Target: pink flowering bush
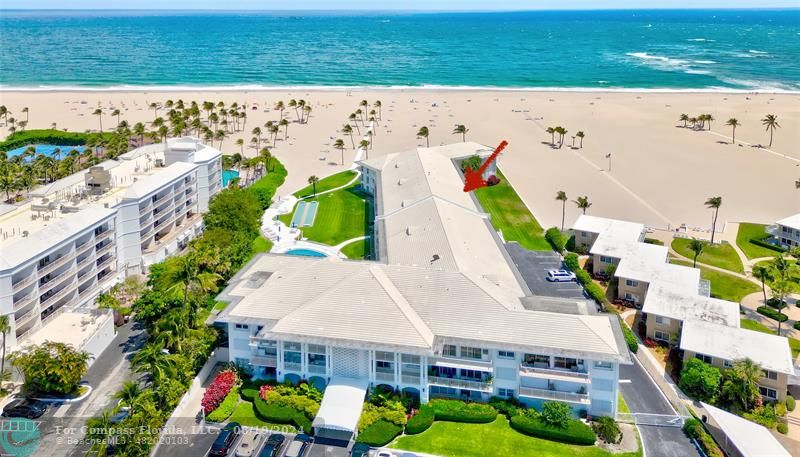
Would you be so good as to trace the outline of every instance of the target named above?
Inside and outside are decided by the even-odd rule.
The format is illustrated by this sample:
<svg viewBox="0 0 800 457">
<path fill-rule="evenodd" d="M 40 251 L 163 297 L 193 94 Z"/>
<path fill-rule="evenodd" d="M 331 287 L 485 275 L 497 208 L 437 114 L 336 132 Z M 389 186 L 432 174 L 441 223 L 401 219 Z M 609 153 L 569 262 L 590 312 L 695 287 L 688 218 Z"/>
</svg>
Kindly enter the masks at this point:
<svg viewBox="0 0 800 457">
<path fill-rule="evenodd" d="M 238 380 L 234 371 L 230 370 L 226 370 L 219 373 L 214 379 L 211 384 L 207 389 L 202 399 L 201 404 L 204 414 L 208 414 L 215 410 L 230 392 L 232 388 L 236 385 Z"/>
</svg>

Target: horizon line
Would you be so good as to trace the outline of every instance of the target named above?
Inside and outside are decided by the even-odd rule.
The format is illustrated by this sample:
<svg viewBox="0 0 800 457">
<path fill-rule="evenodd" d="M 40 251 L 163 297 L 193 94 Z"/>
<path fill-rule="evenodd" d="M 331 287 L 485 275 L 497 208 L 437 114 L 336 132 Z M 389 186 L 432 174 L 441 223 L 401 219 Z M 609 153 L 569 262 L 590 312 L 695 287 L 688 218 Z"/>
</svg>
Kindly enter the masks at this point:
<svg viewBox="0 0 800 457">
<path fill-rule="evenodd" d="M 65 11 L 131 11 L 138 12 L 149 11 L 182 12 L 214 11 L 219 12 L 379 12 L 457 13 L 518 12 L 563 11 L 686 11 L 693 10 L 724 11 L 783 10 L 800 10 L 800 6 L 754 6 L 748 7 L 744 6 L 730 7 L 719 6 L 715 7 L 689 6 L 679 7 L 661 7 L 657 6 L 649 7 L 610 7 L 586 8 L 582 7 L 550 8 L 488 9 L 398 9 L 359 8 L 339 9 L 333 8 L 329 9 L 311 8 L 282 8 L 260 9 L 245 8 L 239 9 L 215 8 L 4 8 L 0 7 L 0 11 L 48 11 L 52 12 Z"/>
</svg>

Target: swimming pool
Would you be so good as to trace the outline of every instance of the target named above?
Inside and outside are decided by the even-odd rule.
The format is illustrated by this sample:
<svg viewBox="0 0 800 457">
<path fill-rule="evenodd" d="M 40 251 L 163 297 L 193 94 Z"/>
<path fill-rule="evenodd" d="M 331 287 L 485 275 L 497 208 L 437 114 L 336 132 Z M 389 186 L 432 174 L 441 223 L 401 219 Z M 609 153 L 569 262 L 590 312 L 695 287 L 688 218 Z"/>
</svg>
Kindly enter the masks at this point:
<svg viewBox="0 0 800 457">
<path fill-rule="evenodd" d="M 14 149 L 7 152 L 7 156 L 10 158 L 22 154 L 30 147 L 35 147 L 37 154 L 42 154 L 50 156 L 54 153 L 57 148 L 59 149 L 61 154 L 60 158 L 64 157 L 73 149 L 83 152 L 85 150 L 85 146 L 76 146 L 42 145 L 31 145 Z"/>
<path fill-rule="evenodd" d="M 239 177 L 239 172 L 235 170 L 223 170 L 222 175 L 222 184 L 223 188 L 227 188 L 230 182 L 234 179 L 235 179 Z"/>
<path fill-rule="evenodd" d="M 321 252 L 309 249 L 305 249 L 299 248 L 301 249 L 292 249 L 285 252 L 285 254 L 290 255 L 298 256 L 315 257 L 327 257 L 327 255 Z"/>
</svg>

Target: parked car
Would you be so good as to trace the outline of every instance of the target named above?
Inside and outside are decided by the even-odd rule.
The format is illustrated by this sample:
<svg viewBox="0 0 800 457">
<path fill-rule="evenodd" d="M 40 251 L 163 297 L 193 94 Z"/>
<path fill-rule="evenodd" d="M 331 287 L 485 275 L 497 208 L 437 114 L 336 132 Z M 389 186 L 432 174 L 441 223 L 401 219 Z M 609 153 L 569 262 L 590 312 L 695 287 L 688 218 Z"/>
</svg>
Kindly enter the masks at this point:
<svg viewBox="0 0 800 457">
<path fill-rule="evenodd" d="M 368 457 L 370 448 L 370 446 L 364 443 L 356 443 L 351 450 L 350 457 Z"/>
<path fill-rule="evenodd" d="M 12 400 L 3 410 L 2 415 L 4 417 L 24 417 L 30 419 L 39 418 L 46 412 L 47 408 L 46 403 L 37 400 L 25 398 Z"/>
<path fill-rule="evenodd" d="M 235 422 L 230 422 L 220 431 L 209 452 L 209 456 L 214 457 L 226 457 L 229 453 L 233 444 L 241 432 L 241 425 Z"/>
<path fill-rule="evenodd" d="M 406 452 L 400 455 L 402 456 L 399 457 L 417 457 L 417 455 L 413 453 L 407 452 Z"/>
<path fill-rule="evenodd" d="M 307 448 L 311 443 L 312 440 L 311 437 L 305 434 L 297 434 L 294 439 L 288 446 L 285 457 L 302 457 L 304 454 Z"/>
<path fill-rule="evenodd" d="M 390 452 L 385 450 L 380 450 L 376 455 L 376 457 L 395 457 L 393 453 Z"/>
<path fill-rule="evenodd" d="M 285 435 L 275 433 L 269 436 L 259 454 L 259 457 L 277 457 L 284 445 L 285 441 Z"/>
<path fill-rule="evenodd" d="M 252 433 L 244 433 L 242 438 L 237 448 L 235 453 L 236 457 L 252 457 L 260 442 L 262 438 L 262 434 L 254 432 Z"/>
<path fill-rule="evenodd" d="M 563 270 L 552 270 L 548 271 L 546 279 L 552 282 L 570 282 L 576 280 L 576 275 L 570 271 L 561 269 Z"/>
</svg>

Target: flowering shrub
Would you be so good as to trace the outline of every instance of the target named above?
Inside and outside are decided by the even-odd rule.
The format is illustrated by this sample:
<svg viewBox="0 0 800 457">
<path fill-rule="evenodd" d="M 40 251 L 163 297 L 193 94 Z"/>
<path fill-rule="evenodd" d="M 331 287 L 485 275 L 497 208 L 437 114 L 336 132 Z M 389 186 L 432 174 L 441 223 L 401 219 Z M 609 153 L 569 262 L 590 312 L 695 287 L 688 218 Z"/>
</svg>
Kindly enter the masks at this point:
<svg viewBox="0 0 800 457">
<path fill-rule="evenodd" d="M 646 338 L 644 342 L 646 347 L 650 348 L 654 348 L 658 346 L 658 343 L 654 340 L 650 338 Z"/>
<path fill-rule="evenodd" d="M 274 386 L 268 385 L 262 385 L 259 389 L 259 397 L 262 399 L 266 399 L 267 393 L 271 391 L 272 391 Z"/>
<path fill-rule="evenodd" d="M 234 371 L 230 370 L 226 370 L 219 373 L 214 379 L 211 384 L 207 389 L 201 401 L 201 405 L 205 414 L 208 414 L 215 410 L 226 397 L 230 393 L 231 389 L 235 386 L 238 380 Z"/>
<path fill-rule="evenodd" d="M 499 184 L 500 180 L 496 175 L 491 175 L 487 180 L 487 185 L 489 186 L 493 186 Z"/>
</svg>

